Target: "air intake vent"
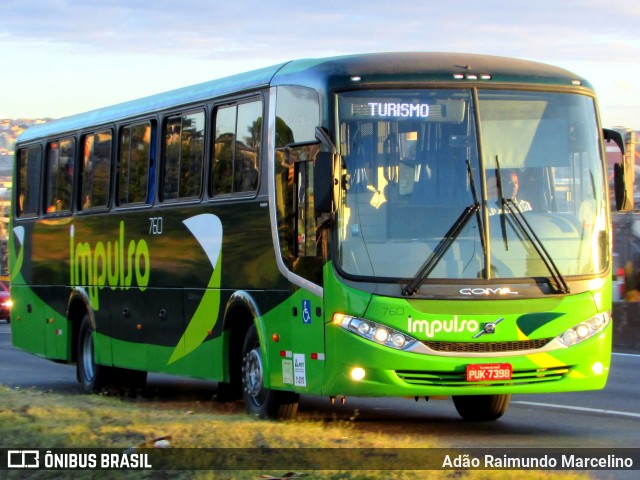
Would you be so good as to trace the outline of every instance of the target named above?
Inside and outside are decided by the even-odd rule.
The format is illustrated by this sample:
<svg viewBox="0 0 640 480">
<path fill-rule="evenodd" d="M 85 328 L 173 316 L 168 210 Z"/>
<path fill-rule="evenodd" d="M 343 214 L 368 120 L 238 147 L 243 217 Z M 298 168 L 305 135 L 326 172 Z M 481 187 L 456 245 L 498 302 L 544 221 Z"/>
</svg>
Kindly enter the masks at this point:
<svg viewBox="0 0 640 480">
<path fill-rule="evenodd" d="M 540 339 L 523 341 L 503 342 L 451 342 L 423 341 L 422 343 L 430 349 L 437 352 L 458 353 L 501 353 L 521 351 L 540 349 L 554 339 L 550 338 Z"/>
</svg>

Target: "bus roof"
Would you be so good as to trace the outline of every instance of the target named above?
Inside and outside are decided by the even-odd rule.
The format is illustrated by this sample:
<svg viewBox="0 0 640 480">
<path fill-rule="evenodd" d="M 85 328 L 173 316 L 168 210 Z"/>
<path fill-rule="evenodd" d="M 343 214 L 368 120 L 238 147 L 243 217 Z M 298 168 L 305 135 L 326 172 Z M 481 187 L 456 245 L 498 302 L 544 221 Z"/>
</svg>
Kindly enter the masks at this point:
<svg viewBox="0 0 640 480">
<path fill-rule="evenodd" d="M 461 86 L 469 86 L 473 83 L 532 84 L 567 86 L 575 85 L 576 80 L 582 88 L 591 89 L 591 85 L 584 79 L 566 70 L 546 64 L 505 57 L 472 54 L 411 52 L 413 53 L 383 53 L 352 55 L 327 58 L 296 60 L 253 71 L 182 88 L 60 119 L 30 127 L 17 139 L 20 144 L 40 138 L 114 122 L 131 117 L 146 115 L 175 106 L 197 103 L 214 98 L 272 85 L 297 84 L 320 89 L 353 87 L 353 77 L 358 77 L 360 83 L 372 86 L 378 83 L 401 83 L 406 84 L 430 82 L 453 82 L 455 74 L 462 74 Z M 467 75 L 489 75 L 491 80 L 471 79 Z"/>
<path fill-rule="evenodd" d="M 96 126 L 118 121 L 126 118 L 150 114 L 154 112 L 180 105 L 189 104 L 250 89 L 268 86 L 273 76 L 282 65 L 278 65 L 206 82 L 102 108 L 33 126 L 24 131 L 17 141 L 26 142 L 39 138 L 92 126 Z"/>
<path fill-rule="evenodd" d="M 453 74 L 462 74 L 466 82 L 470 83 L 466 75 L 490 75 L 490 83 L 513 84 L 533 84 L 567 86 L 575 85 L 574 81 L 578 81 L 580 86 L 591 89 L 589 82 L 573 73 L 561 68 L 541 63 L 505 57 L 473 54 L 412 52 L 414 53 L 386 53 L 354 55 L 320 59 L 311 59 L 292 61 L 282 66 L 274 77 L 272 85 L 292 83 L 304 85 L 306 79 L 313 84 L 321 82 L 335 88 L 354 84 L 350 77 L 359 77 L 362 84 L 387 83 L 402 83 L 403 85 L 421 82 L 450 82 L 454 80 Z M 478 79 L 478 83 L 487 84 L 487 80 Z"/>
</svg>

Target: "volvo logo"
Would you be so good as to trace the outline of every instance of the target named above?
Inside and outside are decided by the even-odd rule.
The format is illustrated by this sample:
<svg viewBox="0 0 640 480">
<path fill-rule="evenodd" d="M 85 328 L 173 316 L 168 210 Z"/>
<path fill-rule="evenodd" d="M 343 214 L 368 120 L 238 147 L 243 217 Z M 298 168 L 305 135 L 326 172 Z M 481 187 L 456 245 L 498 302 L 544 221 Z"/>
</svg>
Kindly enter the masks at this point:
<svg viewBox="0 0 640 480">
<path fill-rule="evenodd" d="M 485 334 L 491 334 L 495 333 L 496 329 L 496 325 L 504 320 L 504 318 L 502 317 L 493 322 L 484 323 L 483 326 L 482 330 L 472 337 L 475 339 Z"/>
<path fill-rule="evenodd" d="M 520 293 L 513 291 L 508 287 L 504 287 L 488 288 L 479 287 L 477 288 L 464 288 L 459 291 L 463 295 L 517 295 Z"/>
</svg>

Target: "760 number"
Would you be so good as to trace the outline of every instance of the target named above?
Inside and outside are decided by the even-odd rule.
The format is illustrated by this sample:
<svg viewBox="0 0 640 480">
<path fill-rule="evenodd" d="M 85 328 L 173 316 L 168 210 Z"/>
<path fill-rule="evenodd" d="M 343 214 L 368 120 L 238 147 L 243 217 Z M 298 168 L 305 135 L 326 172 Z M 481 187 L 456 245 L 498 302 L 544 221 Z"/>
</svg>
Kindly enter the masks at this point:
<svg viewBox="0 0 640 480">
<path fill-rule="evenodd" d="M 161 235 L 163 232 L 163 217 L 153 217 L 149 218 L 150 223 L 149 226 L 149 234 L 152 235 Z"/>
</svg>

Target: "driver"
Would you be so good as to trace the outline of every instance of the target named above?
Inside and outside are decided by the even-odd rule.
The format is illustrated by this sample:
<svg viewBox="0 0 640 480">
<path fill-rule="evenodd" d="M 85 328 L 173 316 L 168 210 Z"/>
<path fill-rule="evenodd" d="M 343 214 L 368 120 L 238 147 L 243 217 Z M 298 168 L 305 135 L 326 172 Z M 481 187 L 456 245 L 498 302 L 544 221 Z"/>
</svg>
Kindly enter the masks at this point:
<svg viewBox="0 0 640 480">
<path fill-rule="evenodd" d="M 522 212 L 532 210 L 530 203 L 517 197 L 519 186 L 519 180 L 516 170 L 510 170 L 502 174 L 502 193 L 505 200 L 511 200 Z M 502 203 L 499 194 L 497 184 L 497 172 L 491 177 L 487 176 L 487 184 L 489 203 L 492 198 L 498 197 L 493 205 L 490 204 L 489 209 L 489 215 L 494 215 L 502 212 Z"/>
</svg>

